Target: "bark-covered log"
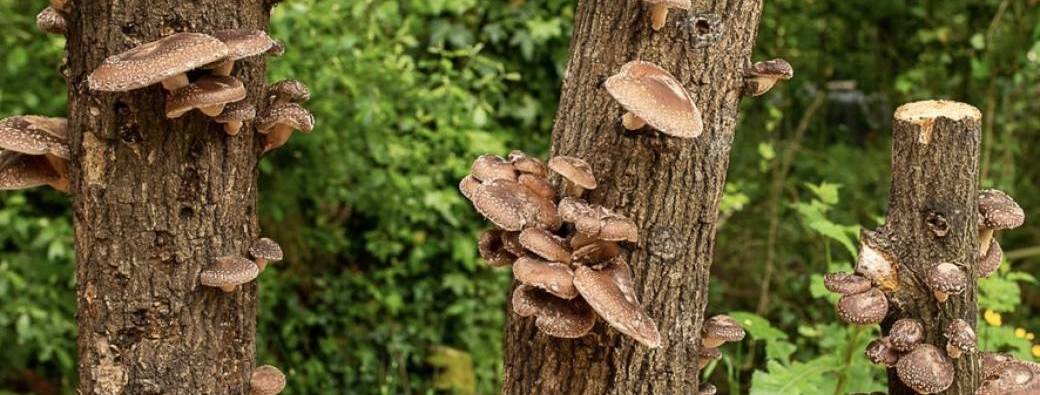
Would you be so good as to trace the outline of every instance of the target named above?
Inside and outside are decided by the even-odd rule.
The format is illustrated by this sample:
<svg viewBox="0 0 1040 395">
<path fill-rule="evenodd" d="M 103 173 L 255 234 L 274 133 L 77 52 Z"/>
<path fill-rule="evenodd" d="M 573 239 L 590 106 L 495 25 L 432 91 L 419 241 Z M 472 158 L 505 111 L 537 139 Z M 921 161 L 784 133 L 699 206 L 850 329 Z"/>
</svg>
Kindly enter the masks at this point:
<svg viewBox="0 0 1040 395">
<path fill-rule="evenodd" d="M 600 323 L 591 335 L 575 340 L 554 339 L 538 332 L 533 320 L 511 317 L 507 330 L 503 394 L 687 394 L 697 393 L 700 331 L 706 307 L 719 200 L 723 190 L 745 72 L 755 39 L 762 4 L 760 0 L 716 1 L 695 1 L 691 11 L 671 10 L 665 28 L 654 33 L 650 25 L 650 6 L 641 0 L 581 0 L 578 5 L 567 71 L 553 134 L 552 153 L 582 157 L 593 166 L 600 185 L 590 193 L 590 201 L 608 206 L 634 219 L 640 225 L 640 242 L 629 247 L 637 294 L 649 313 L 657 322 L 664 342 L 660 349 L 648 349 Z M 630 60 L 652 61 L 672 73 L 688 89 L 703 113 L 704 134 L 694 139 L 666 138 L 654 132 L 629 133 L 620 124 L 624 110 L 604 90 L 601 83 Z"/>
<path fill-rule="evenodd" d="M 916 318 L 924 324 L 926 342 L 945 350 L 946 342 L 943 331 L 953 319 L 961 318 L 974 325 L 977 314 L 976 269 L 978 262 L 977 208 L 980 143 L 980 114 L 977 109 L 966 104 L 947 102 L 919 102 L 902 106 L 895 115 L 892 160 L 892 180 L 886 224 L 880 232 L 891 240 L 897 259 L 898 289 L 889 294 L 890 314 L 883 327 L 886 334 L 890 324 L 900 318 Z M 938 303 L 925 281 L 929 269 L 942 262 L 953 263 L 965 271 L 969 285 L 962 294 L 952 296 L 944 303 Z M 977 354 L 966 354 L 954 360 L 955 378 L 953 385 L 941 394 L 973 394 L 979 383 Z M 889 369 L 889 394 L 915 394 L 897 378 L 894 370 Z"/>
<path fill-rule="evenodd" d="M 220 255 L 244 255 L 259 232 L 256 219 L 257 162 L 262 143 L 248 124 L 236 138 L 226 135 L 220 125 L 196 111 L 174 120 L 164 118 L 164 92 L 158 85 L 125 93 L 102 93 L 89 90 L 86 77 L 107 57 L 174 32 L 209 32 L 233 28 L 266 29 L 270 10 L 263 0 L 119 0 L 76 1 L 69 17 L 68 48 L 69 132 L 73 152 L 72 171 L 77 261 L 79 394 L 244 394 L 254 359 L 256 287 L 251 283 L 230 294 L 199 285 L 199 272 Z M 243 80 L 249 92 L 247 100 L 263 110 L 264 58 L 256 57 L 237 62 L 233 75 Z"/>
</svg>

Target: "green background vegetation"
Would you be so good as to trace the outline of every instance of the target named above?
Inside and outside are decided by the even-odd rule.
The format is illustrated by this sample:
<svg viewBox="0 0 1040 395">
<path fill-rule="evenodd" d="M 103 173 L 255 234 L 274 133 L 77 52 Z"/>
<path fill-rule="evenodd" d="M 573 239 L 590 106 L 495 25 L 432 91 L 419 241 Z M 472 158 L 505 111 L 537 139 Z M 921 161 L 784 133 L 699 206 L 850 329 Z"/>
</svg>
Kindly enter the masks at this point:
<svg viewBox="0 0 1040 395">
<path fill-rule="evenodd" d="M 486 152 L 505 154 L 513 147 L 545 155 L 567 53 L 575 0 L 550 0 L 289 0 L 275 10 L 270 32 L 288 45 L 286 56 L 269 62 L 269 79 L 297 78 L 311 86 L 314 98 L 308 105 L 319 118 L 315 134 L 297 137 L 262 162 L 260 218 L 266 233 L 285 245 L 289 259 L 262 275 L 258 335 L 258 362 L 276 364 L 289 374 L 288 394 L 368 394 L 495 393 L 499 386 L 508 273 L 484 268 L 476 256 L 474 238 L 484 225 L 454 188 L 473 157 Z M 867 363 L 860 353 L 877 329 L 855 329 L 837 323 L 830 296 L 822 290 L 820 273 L 852 265 L 858 226 L 875 226 L 884 215 L 889 178 L 890 116 L 897 104 L 923 98 L 949 98 L 973 103 L 984 112 L 983 185 L 1002 188 L 1017 198 L 1032 219 L 1022 228 L 999 236 L 1011 259 L 996 277 L 981 282 L 981 306 L 989 312 L 979 325 L 984 349 L 1010 351 L 1031 359 L 1031 329 L 1040 329 L 1040 293 L 1032 276 L 1040 263 L 1040 171 L 1033 162 L 1040 154 L 1040 11 L 1035 0 L 767 0 L 755 60 L 783 56 L 795 66 L 796 78 L 761 98 L 746 100 L 737 132 L 713 271 L 710 313 L 731 312 L 749 326 L 749 340 L 723 349 L 725 358 L 705 371 L 706 378 L 730 393 L 785 394 L 878 390 L 884 386 L 883 372 Z M 67 199 L 47 189 L 0 193 L 0 393 L 72 394 L 76 378 L 72 233 Z M 33 18 L 46 1 L 0 0 L 0 116 L 29 113 L 64 116 L 66 99 L 61 75 L 63 39 L 37 32 Z M 855 90 L 837 91 L 828 81 L 855 80 Z"/>
</svg>

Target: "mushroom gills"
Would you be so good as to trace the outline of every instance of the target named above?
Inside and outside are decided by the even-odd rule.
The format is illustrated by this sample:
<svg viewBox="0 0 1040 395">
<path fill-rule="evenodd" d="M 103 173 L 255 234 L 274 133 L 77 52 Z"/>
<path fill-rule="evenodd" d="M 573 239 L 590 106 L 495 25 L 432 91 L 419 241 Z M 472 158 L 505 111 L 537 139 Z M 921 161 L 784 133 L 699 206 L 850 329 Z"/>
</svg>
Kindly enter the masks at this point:
<svg viewBox="0 0 1040 395">
<path fill-rule="evenodd" d="M 189 85 L 189 81 L 187 75 L 182 73 L 169 78 L 162 81 L 161 83 L 164 89 L 170 92 L 172 92 L 185 87 Z"/>
<path fill-rule="evenodd" d="M 641 129 L 646 126 L 646 121 L 641 118 L 630 112 L 626 112 L 622 118 L 622 123 L 623 127 L 627 130 L 633 131 Z"/>
</svg>

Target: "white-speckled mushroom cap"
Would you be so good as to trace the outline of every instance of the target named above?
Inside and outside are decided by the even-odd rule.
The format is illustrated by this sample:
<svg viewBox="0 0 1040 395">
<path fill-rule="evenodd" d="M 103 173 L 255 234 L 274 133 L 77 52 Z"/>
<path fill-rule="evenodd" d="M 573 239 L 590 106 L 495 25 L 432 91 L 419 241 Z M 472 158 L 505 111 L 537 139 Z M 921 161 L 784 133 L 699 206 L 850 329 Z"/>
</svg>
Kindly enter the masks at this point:
<svg viewBox="0 0 1040 395">
<path fill-rule="evenodd" d="M 793 67 L 784 59 L 779 58 L 766 61 L 756 62 L 750 70 L 750 74 L 754 76 L 768 77 L 783 80 L 788 80 L 792 78 L 794 73 Z"/>
<path fill-rule="evenodd" d="M 253 370 L 250 381 L 250 395 L 276 395 L 282 392 L 286 385 L 286 377 L 280 370 L 273 366 L 265 365 L 256 368 Z"/>
<path fill-rule="evenodd" d="M 548 163 L 548 168 L 570 181 L 587 190 L 595 189 L 598 185 L 591 166 L 584 160 L 576 157 L 568 156 L 557 156 L 550 159 Z"/>
<path fill-rule="evenodd" d="M 36 21 L 37 27 L 42 31 L 46 33 L 61 35 L 65 34 L 67 30 L 67 26 L 65 17 L 52 7 L 47 7 L 36 15 Z"/>
<path fill-rule="evenodd" d="M 530 156 L 524 152 L 519 150 L 514 150 L 507 156 L 509 161 L 517 171 L 541 177 L 546 177 L 548 174 L 548 168 L 540 159 Z"/>
<path fill-rule="evenodd" d="M 1033 395 L 1040 394 L 1040 364 L 1015 360 L 1005 355 L 1001 356 L 1009 358 L 999 363 L 999 369 L 992 370 L 987 374 L 981 375 L 982 382 L 975 395 Z M 983 359 L 983 371 L 987 370 L 986 365 L 987 360 Z"/>
<path fill-rule="evenodd" d="M 896 365 L 896 371 L 899 378 L 905 385 L 922 394 L 930 394 L 943 391 L 950 387 L 954 379 L 954 368 L 951 362 L 940 349 L 930 344 L 923 343 L 914 348 L 914 350 L 904 355 Z"/>
<path fill-rule="evenodd" d="M 528 228 L 520 232 L 518 236 L 519 241 L 525 249 L 549 261 L 565 263 L 569 263 L 571 259 L 571 251 L 565 240 L 544 229 L 534 228 Z"/>
<path fill-rule="evenodd" d="M 861 325 L 867 325 L 880 323 L 888 313 L 888 304 L 887 299 L 883 292 L 876 288 L 871 288 L 869 291 L 856 294 L 844 295 L 839 299 L 837 307 L 839 317 L 846 323 Z"/>
<path fill-rule="evenodd" d="M 1024 222 L 1025 217 L 1023 209 L 1008 195 L 1001 191 L 993 189 L 988 189 L 980 192 L 978 199 L 978 227 L 981 229 L 991 229 L 995 230 L 1012 229 L 1021 226 Z"/>
<path fill-rule="evenodd" d="M 59 180 L 60 176 L 45 158 L 41 156 L 23 154 L 19 153 L 5 154 L 11 151 L 4 151 L 4 160 L 0 167 L 0 190 L 14 190 L 30 188 L 53 183 Z"/>
<path fill-rule="evenodd" d="M 312 131 L 315 124 L 314 116 L 307 110 L 298 104 L 294 103 L 286 103 L 273 106 L 267 112 L 256 119 L 258 130 L 261 134 L 268 134 L 279 124 L 290 125 L 293 129 L 298 130 L 304 133 L 308 133 Z"/>
<path fill-rule="evenodd" d="M 893 349 L 902 352 L 908 352 L 912 350 L 924 340 L 924 328 L 920 321 L 910 318 L 903 318 L 894 322 L 889 330 L 888 339 Z"/>
<path fill-rule="evenodd" d="M 225 44 L 228 49 L 228 53 L 227 60 L 237 60 L 249 57 L 261 55 L 268 51 L 274 44 L 274 40 L 265 32 L 261 30 L 241 29 L 231 29 L 213 32 L 211 35 Z"/>
<path fill-rule="evenodd" d="M 535 227 L 547 229 L 557 229 L 560 225 L 560 218 L 556 206 L 552 201 L 538 195 L 529 189 L 514 181 L 502 179 L 496 179 L 477 186 L 473 195 L 472 202 L 477 211 L 496 225 L 505 230 L 514 231 L 520 231 L 528 227 Z"/>
<path fill-rule="evenodd" d="M 559 213 L 564 222 L 574 223 L 577 232 L 595 238 L 612 241 L 623 241 L 638 242 L 638 226 L 630 219 L 602 206 L 587 203 L 586 201 L 570 197 L 566 197 L 559 202 Z"/>
<path fill-rule="evenodd" d="M 589 333 L 595 324 L 596 320 L 596 314 L 590 306 L 581 298 L 567 300 L 556 297 L 545 291 L 529 285 L 522 284 L 515 288 L 512 297 L 512 306 L 514 313 L 521 317 L 536 316 L 536 326 L 543 333 L 550 336 L 562 338 L 579 338 Z"/>
<path fill-rule="evenodd" d="M 229 122 L 239 122 L 251 120 L 256 117 L 256 107 L 245 101 L 238 101 L 226 105 L 221 114 L 213 118 L 216 122 L 226 123 Z"/>
<path fill-rule="evenodd" d="M 310 92 L 308 87 L 300 81 L 294 80 L 284 80 L 275 83 L 267 87 L 267 94 L 272 101 L 282 103 L 287 102 L 300 103 L 304 103 L 310 100 Z"/>
<path fill-rule="evenodd" d="M 193 109 L 223 105 L 245 99 L 247 92 L 242 82 L 236 78 L 225 76 L 205 76 L 188 86 L 170 93 L 166 101 L 166 117 L 176 118 Z"/>
<path fill-rule="evenodd" d="M 743 340 L 745 336 L 745 332 L 742 326 L 734 319 L 727 315 L 716 315 L 705 321 L 702 330 L 702 343 L 707 347 L 717 347 L 726 342 L 734 342 Z"/>
<path fill-rule="evenodd" d="M 513 276 L 521 283 L 534 286 L 544 290 L 557 297 L 564 299 L 574 299 L 579 293 L 574 285 L 574 272 L 565 264 L 554 262 L 550 262 L 528 257 L 520 257 L 513 263 Z"/>
<path fill-rule="evenodd" d="M 213 263 L 201 272 L 200 277 L 200 283 L 205 286 L 214 287 L 231 287 L 247 283 L 254 280 L 258 276 L 259 272 L 258 268 L 255 263 L 245 258 L 236 256 L 225 256 L 216 259 Z"/>
<path fill-rule="evenodd" d="M 930 289 L 952 295 L 963 293 L 967 285 L 967 278 L 964 271 L 959 267 L 951 263 L 944 262 L 932 267 L 928 272 L 926 278 L 926 282 Z"/>
<path fill-rule="evenodd" d="M 608 93 L 628 111 L 634 114 L 662 133 L 679 138 L 691 138 L 699 136 L 704 130 L 702 114 L 687 91 L 677 79 L 661 67 L 647 61 L 632 61 L 623 66 L 620 72 L 608 78 L 605 83 Z"/>
<path fill-rule="evenodd" d="M 985 256 L 982 257 L 979 262 L 977 275 L 982 278 L 990 276 L 998 270 L 1003 260 L 1003 252 L 1002 248 L 997 240 L 993 238 Z"/>
<path fill-rule="evenodd" d="M 596 240 L 588 244 L 583 245 L 572 252 L 570 261 L 575 264 L 594 266 L 612 260 L 620 254 L 621 250 L 617 243 L 610 241 L 600 240 Z"/>
<path fill-rule="evenodd" d="M 965 320 L 961 319 L 954 319 L 947 327 L 944 331 L 944 335 L 948 340 L 948 345 L 959 349 L 961 352 L 970 353 L 977 351 L 977 337 L 972 325 Z"/>
<path fill-rule="evenodd" d="M 89 87 L 94 90 L 115 92 L 133 90 L 159 83 L 165 80 L 227 57 L 229 51 L 226 45 L 216 38 L 208 35 L 196 33 L 176 33 L 158 40 L 140 45 L 120 54 L 109 57 L 88 76 Z"/>
<path fill-rule="evenodd" d="M 70 151 L 66 141 L 67 121 L 63 118 L 57 118 L 27 115 L 25 116 L 14 116 L 0 120 L 0 148 L 12 151 L 33 155 L 43 155 L 48 154 L 65 159 L 70 159 Z"/>
<path fill-rule="evenodd" d="M 890 367 L 894 367 L 897 363 L 901 355 L 900 353 L 893 348 L 890 342 L 886 337 L 881 339 L 876 339 L 870 342 L 865 349 L 864 354 L 868 360 L 875 364 Z"/>
<path fill-rule="evenodd" d="M 498 179 L 502 179 L 516 181 L 517 177 L 516 171 L 512 164 L 505 159 L 495 155 L 486 154 L 478 156 L 471 164 L 470 174 L 479 181 L 486 182 Z"/>
<path fill-rule="evenodd" d="M 251 256 L 260 259 L 264 259 L 270 262 L 273 262 L 282 260 L 284 256 L 283 251 L 278 243 L 267 237 L 258 239 L 251 247 L 249 251 Z"/>
<path fill-rule="evenodd" d="M 853 273 L 835 272 L 837 273 L 828 273 L 824 275 L 824 285 L 829 291 L 843 295 L 859 293 L 868 291 L 872 286 L 871 281 L 863 276 Z"/>
<path fill-rule="evenodd" d="M 710 383 L 703 383 L 698 390 L 698 395 L 714 395 L 718 392 L 716 386 Z"/>
<path fill-rule="evenodd" d="M 576 269 L 574 283 L 579 292 L 598 314 L 612 327 L 650 348 L 657 348 L 661 346 L 661 337 L 655 322 L 644 310 L 636 298 L 631 282 L 631 272 L 626 262 L 620 259 L 616 259 L 601 269 L 597 269 L 587 266 L 581 266 Z"/>
</svg>

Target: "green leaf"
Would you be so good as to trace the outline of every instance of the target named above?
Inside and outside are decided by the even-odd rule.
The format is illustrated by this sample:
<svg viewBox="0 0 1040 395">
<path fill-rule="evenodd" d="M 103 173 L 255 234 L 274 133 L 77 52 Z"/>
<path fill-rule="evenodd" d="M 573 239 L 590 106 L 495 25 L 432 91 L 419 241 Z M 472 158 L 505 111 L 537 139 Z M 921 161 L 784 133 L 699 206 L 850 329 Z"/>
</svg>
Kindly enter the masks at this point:
<svg viewBox="0 0 1040 395">
<path fill-rule="evenodd" d="M 775 361 L 768 361 L 766 371 L 756 370 L 753 374 L 750 395 L 815 395 L 832 393 L 836 384 L 835 379 L 827 373 L 833 372 L 839 365 L 838 361 L 832 355 L 827 355 L 804 363 L 798 362 L 791 363 L 788 367 Z"/>
</svg>

